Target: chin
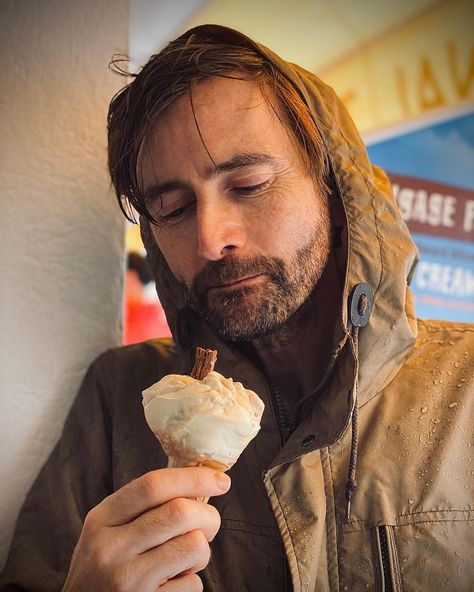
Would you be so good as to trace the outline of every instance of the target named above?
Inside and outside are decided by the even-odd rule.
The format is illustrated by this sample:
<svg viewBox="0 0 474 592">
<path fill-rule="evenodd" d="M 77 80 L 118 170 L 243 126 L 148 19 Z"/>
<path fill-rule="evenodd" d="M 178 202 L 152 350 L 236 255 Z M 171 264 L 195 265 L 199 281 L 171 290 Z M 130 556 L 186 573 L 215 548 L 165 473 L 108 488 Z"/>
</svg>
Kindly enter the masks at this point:
<svg viewBox="0 0 474 592">
<path fill-rule="evenodd" d="M 244 288 L 219 296 L 209 303 L 202 312 L 205 319 L 217 334 L 226 341 L 239 342 L 253 340 L 268 336 L 278 331 L 292 315 L 295 312 L 289 300 L 280 294 L 274 294 L 271 290 Z"/>
</svg>

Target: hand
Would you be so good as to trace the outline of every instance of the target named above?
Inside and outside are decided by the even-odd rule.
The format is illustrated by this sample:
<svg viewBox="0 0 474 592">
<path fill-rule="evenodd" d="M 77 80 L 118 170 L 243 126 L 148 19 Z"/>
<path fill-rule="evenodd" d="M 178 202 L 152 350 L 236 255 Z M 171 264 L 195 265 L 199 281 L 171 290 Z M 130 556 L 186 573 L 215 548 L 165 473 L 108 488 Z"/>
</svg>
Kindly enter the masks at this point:
<svg viewBox="0 0 474 592">
<path fill-rule="evenodd" d="M 193 592 L 202 590 L 202 581 L 196 574 L 208 564 L 210 557 L 209 542 L 213 540 L 220 526 L 220 515 L 213 506 L 189 498 L 221 495 L 230 488 L 230 480 L 227 475 L 205 467 L 163 469 L 150 472 L 126 485 L 105 499 L 88 513 L 78 542 L 74 552 L 68 577 L 62 592 L 89 592 L 94 589 L 103 592 Z"/>
</svg>

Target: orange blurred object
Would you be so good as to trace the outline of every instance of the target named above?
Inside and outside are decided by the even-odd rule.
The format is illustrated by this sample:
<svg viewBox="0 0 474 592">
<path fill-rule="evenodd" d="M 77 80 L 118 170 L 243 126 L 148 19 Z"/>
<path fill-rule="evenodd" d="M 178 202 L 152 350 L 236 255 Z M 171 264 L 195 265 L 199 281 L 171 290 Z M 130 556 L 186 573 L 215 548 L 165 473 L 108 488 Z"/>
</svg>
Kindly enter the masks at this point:
<svg viewBox="0 0 474 592">
<path fill-rule="evenodd" d="M 158 299 L 152 301 L 143 299 L 143 286 L 140 281 L 137 272 L 129 269 L 126 273 L 125 284 L 124 329 L 124 344 L 126 345 L 143 341 L 154 338 L 171 336 L 171 332 L 167 323 L 164 311 Z"/>
</svg>

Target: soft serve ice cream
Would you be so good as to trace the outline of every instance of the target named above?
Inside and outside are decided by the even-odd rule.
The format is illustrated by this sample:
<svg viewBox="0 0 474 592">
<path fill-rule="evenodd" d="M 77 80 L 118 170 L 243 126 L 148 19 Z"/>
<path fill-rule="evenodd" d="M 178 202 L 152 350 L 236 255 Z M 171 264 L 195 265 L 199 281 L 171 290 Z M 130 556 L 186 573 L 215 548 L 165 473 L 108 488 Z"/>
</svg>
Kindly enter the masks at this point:
<svg viewBox="0 0 474 592">
<path fill-rule="evenodd" d="M 146 420 L 149 426 L 159 440 L 169 459 L 169 466 L 178 467 L 204 465 L 224 471 L 229 469 L 236 461 L 244 449 L 259 431 L 264 404 L 256 394 L 239 383 L 223 376 L 217 372 L 211 371 L 201 380 L 185 375 L 167 375 L 143 392 L 143 402 Z"/>
</svg>

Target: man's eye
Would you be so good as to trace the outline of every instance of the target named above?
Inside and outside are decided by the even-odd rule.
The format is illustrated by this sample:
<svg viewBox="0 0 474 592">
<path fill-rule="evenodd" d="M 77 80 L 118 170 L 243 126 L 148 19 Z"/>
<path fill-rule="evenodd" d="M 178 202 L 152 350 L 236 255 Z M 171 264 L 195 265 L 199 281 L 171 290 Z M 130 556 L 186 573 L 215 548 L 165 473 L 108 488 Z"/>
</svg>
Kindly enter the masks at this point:
<svg viewBox="0 0 474 592">
<path fill-rule="evenodd" d="M 176 223 L 179 222 L 186 217 L 192 212 L 195 202 L 194 200 L 180 200 L 175 204 L 170 203 L 162 207 L 156 212 L 155 219 L 158 223 L 163 225 Z"/>
<path fill-rule="evenodd" d="M 164 215 L 159 216 L 163 219 L 168 220 L 173 219 L 178 217 L 185 211 L 186 207 L 187 206 L 182 206 Z"/>
<path fill-rule="evenodd" d="M 260 183 L 241 187 L 234 187 L 234 191 L 244 194 L 249 194 L 256 193 L 266 188 L 270 183 L 270 179 L 269 179 Z"/>
</svg>

